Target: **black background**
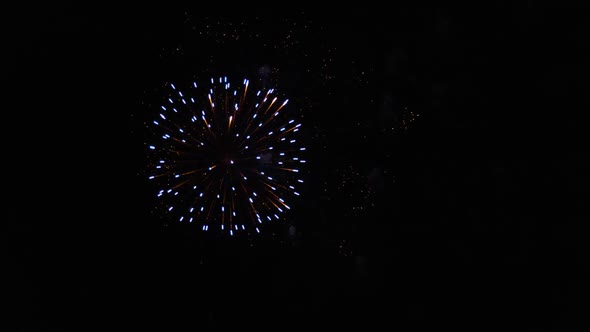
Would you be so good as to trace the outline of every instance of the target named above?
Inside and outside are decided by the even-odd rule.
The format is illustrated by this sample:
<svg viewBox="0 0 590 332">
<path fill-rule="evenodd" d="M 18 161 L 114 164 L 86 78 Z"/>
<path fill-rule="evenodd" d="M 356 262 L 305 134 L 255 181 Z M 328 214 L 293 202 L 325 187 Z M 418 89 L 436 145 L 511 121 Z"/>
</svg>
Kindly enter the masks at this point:
<svg viewBox="0 0 590 332">
<path fill-rule="evenodd" d="M 587 256 L 583 255 L 583 194 L 586 190 L 582 111 L 588 41 L 583 32 L 587 21 L 578 8 L 496 4 L 489 7 L 468 8 L 362 7 L 314 10 L 291 7 L 143 5 L 128 9 L 85 5 L 46 5 L 15 9 L 10 32 L 9 92 L 5 114 L 6 142 L 15 157 L 5 158 L 12 168 L 4 173 L 15 188 L 6 194 L 17 198 L 10 236 L 9 257 L 16 265 L 13 284 L 16 331 L 119 328 L 175 330 L 234 327 L 312 328 L 322 327 L 400 328 L 407 331 L 437 328 L 548 330 L 569 330 L 581 323 L 583 282 Z M 279 85 L 305 107 L 310 151 L 309 184 L 295 219 L 296 237 L 285 231 L 253 238 L 211 238 L 185 227 L 165 224 L 150 212 L 152 199 L 141 174 L 145 153 L 143 125 L 146 103 L 163 82 L 200 74 L 256 75 L 261 67 L 276 68 Z M 380 171 L 376 194 L 368 201 L 356 194 L 357 186 L 342 185 L 348 168 L 361 173 L 354 179 L 360 188 L 372 169 Z M 223 35 L 228 22 L 244 22 L 239 42 Z M 399 120 L 405 108 L 420 116 L 405 130 Z M 347 214 L 349 206 L 364 206 L 364 214 Z M 293 26 L 295 45 L 282 43 Z"/>
</svg>

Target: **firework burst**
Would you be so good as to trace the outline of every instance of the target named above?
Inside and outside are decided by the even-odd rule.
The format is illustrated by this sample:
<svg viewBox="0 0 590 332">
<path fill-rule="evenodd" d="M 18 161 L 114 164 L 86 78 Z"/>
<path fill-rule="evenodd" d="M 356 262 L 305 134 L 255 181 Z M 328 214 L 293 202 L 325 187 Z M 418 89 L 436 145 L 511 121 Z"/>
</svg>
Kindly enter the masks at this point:
<svg viewBox="0 0 590 332">
<path fill-rule="evenodd" d="M 157 209 L 178 222 L 197 224 L 203 231 L 219 231 L 233 235 L 237 232 L 259 232 L 262 224 L 278 222 L 284 219 L 291 208 L 290 203 L 300 195 L 298 191 L 303 182 L 301 168 L 307 161 L 302 157 L 306 149 L 300 143 L 300 119 L 289 116 L 288 98 L 283 100 L 273 89 L 255 89 L 247 78 L 235 88 L 225 76 L 209 80 L 205 86 L 194 82 L 182 87 L 167 83 L 164 101 L 160 104 L 150 128 L 151 137 L 147 144 L 149 153 L 148 178 L 156 184 Z"/>
</svg>

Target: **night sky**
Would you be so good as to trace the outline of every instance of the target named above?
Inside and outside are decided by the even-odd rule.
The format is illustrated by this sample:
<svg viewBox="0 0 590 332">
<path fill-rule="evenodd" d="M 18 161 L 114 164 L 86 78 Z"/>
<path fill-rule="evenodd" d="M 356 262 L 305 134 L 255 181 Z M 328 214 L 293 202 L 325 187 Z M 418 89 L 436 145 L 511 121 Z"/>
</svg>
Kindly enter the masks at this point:
<svg viewBox="0 0 590 332">
<path fill-rule="evenodd" d="M 588 257 L 583 254 L 583 198 L 585 192 L 584 123 L 578 119 L 588 87 L 581 74 L 587 67 L 587 20 L 578 10 L 537 6 L 531 4 L 495 5 L 485 8 L 350 7 L 337 9 L 302 9 L 282 4 L 267 7 L 142 4 L 133 9 L 82 5 L 45 5 L 15 10 L 8 73 L 12 83 L 5 114 L 17 165 L 8 177 L 17 195 L 10 235 L 17 243 L 8 250 L 15 282 L 16 331 L 102 330 L 115 328 L 173 330 L 228 328 L 309 328 L 314 327 L 419 330 L 438 328 L 482 330 L 511 327 L 525 331 L 570 330 L 581 323 L 583 282 Z M 161 86 L 170 82 L 221 76 L 258 79 L 280 90 L 303 116 L 304 139 L 309 152 L 305 169 L 306 184 L 286 223 L 259 235 L 222 236 L 205 234 L 196 226 L 171 222 L 154 212 L 155 196 L 146 176 L 146 125 L 162 97 Z"/>
</svg>

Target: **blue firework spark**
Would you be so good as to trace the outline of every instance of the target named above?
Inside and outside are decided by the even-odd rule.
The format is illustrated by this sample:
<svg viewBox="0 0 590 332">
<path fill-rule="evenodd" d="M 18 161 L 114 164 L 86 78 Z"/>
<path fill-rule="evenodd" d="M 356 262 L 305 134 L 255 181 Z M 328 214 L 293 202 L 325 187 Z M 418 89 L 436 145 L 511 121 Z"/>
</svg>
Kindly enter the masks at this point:
<svg viewBox="0 0 590 332">
<path fill-rule="evenodd" d="M 156 183 L 157 207 L 167 215 L 182 223 L 198 223 L 204 231 L 221 230 L 231 235 L 242 230 L 260 232 L 261 224 L 283 220 L 290 208 L 291 201 L 300 196 L 299 189 L 303 182 L 300 170 L 306 163 L 304 156 L 306 148 L 300 144 L 300 117 L 289 117 L 288 99 L 282 99 L 274 89 L 254 89 L 247 78 L 235 88 L 226 77 L 218 77 L 202 86 L 195 81 L 184 87 L 166 84 L 166 95 L 151 125 L 151 140 L 147 143 L 149 154 L 148 161 L 149 179 Z"/>
</svg>

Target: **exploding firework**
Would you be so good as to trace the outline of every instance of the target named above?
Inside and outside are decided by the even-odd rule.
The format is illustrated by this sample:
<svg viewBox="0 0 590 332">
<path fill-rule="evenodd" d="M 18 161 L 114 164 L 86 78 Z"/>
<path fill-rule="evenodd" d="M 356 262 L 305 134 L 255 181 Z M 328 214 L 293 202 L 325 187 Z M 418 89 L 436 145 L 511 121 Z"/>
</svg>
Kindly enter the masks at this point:
<svg viewBox="0 0 590 332">
<path fill-rule="evenodd" d="M 303 158 L 306 148 L 301 145 L 300 131 L 301 123 L 299 117 L 289 117 L 288 99 L 283 99 L 272 89 L 255 89 L 249 80 L 244 79 L 241 85 L 233 87 L 226 77 L 212 79 L 203 86 L 194 81 L 183 87 L 167 84 L 165 96 L 150 127 L 151 139 L 147 144 L 149 151 L 148 163 L 149 179 L 156 184 L 157 209 L 178 222 L 198 224 L 203 231 L 220 231 L 233 235 L 237 232 L 259 232 L 262 224 L 279 222 L 284 219 L 291 208 L 290 203 L 300 195 L 298 190 L 303 183 L 301 168 L 307 161 Z"/>
</svg>

